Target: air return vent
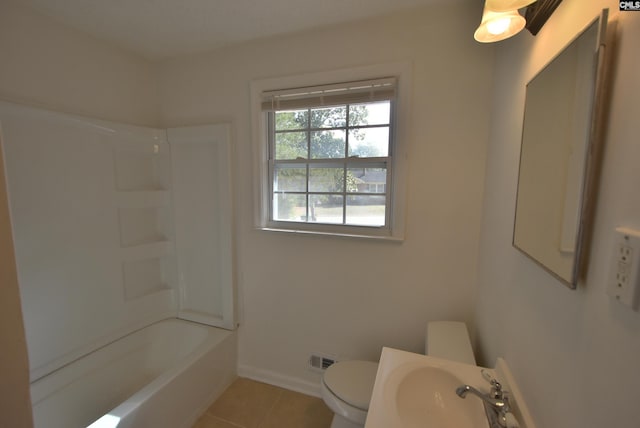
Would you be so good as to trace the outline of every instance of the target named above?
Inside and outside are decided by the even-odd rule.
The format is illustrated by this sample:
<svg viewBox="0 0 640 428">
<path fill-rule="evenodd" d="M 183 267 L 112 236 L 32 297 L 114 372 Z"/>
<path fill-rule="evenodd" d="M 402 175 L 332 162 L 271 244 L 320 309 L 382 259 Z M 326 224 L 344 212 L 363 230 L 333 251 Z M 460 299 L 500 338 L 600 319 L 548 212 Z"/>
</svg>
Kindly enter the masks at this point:
<svg viewBox="0 0 640 428">
<path fill-rule="evenodd" d="M 337 360 L 335 357 L 326 355 L 316 354 L 312 354 L 309 359 L 309 365 L 311 370 L 318 371 L 323 371 L 327 369 L 330 365 L 334 364 Z"/>
</svg>

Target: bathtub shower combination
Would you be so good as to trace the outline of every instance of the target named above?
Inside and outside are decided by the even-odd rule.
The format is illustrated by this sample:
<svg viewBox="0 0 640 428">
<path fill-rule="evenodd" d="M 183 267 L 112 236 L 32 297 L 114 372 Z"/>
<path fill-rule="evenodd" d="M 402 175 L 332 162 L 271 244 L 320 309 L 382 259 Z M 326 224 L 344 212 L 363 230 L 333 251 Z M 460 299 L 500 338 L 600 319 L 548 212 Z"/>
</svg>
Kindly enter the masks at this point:
<svg viewBox="0 0 640 428">
<path fill-rule="evenodd" d="M 4 155 L 15 249 L 31 375 L 31 397 L 36 428 L 187 428 L 235 378 L 237 347 L 234 312 L 229 125 L 215 125 L 162 130 L 112 123 L 0 102 L 0 142 Z"/>
<path fill-rule="evenodd" d="M 32 383 L 32 395 L 34 419 L 36 427 L 88 427 L 94 428 L 173 427 L 188 427 L 223 390 L 235 378 L 235 336 L 233 332 L 176 319 L 171 319 L 158 322 L 126 336 Z M 96 414 L 103 416 L 96 420 Z"/>
</svg>

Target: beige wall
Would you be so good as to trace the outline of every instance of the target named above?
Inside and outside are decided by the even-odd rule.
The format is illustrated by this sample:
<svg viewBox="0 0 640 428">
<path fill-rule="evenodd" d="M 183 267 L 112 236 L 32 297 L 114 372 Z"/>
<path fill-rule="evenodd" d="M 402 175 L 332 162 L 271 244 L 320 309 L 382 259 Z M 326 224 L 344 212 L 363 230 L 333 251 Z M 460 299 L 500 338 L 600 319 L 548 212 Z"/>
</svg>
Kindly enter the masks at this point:
<svg viewBox="0 0 640 428">
<path fill-rule="evenodd" d="M 564 0 L 536 38 L 526 33 L 498 45 L 495 72 L 490 141 L 487 158 L 484 205 L 478 279 L 478 301 L 476 309 L 476 324 L 483 363 L 492 365 L 497 356 L 505 357 L 520 384 L 538 427 L 592 428 L 638 426 L 637 386 L 640 382 L 640 314 L 611 300 L 605 293 L 614 229 L 619 224 L 640 230 L 640 201 L 637 190 L 640 174 L 637 162 L 640 157 L 636 118 L 640 115 L 640 57 L 637 50 L 640 37 L 640 14 L 631 12 L 618 13 L 618 2 L 609 0 Z M 612 79 L 611 107 L 587 277 L 574 292 L 568 289 L 511 246 L 523 109 L 525 82 L 604 7 L 619 17 L 619 41 Z"/>
<path fill-rule="evenodd" d="M 26 343 L 23 325 L 12 236 L 7 199 L 3 157 L 0 143 L 0 350 L 0 413 L 3 426 L 18 428 L 27 428 L 32 426 L 32 422 L 29 385 L 29 370 Z"/>
<path fill-rule="evenodd" d="M 173 126 L 229 121 L 233 124 L 239 287 L 241 307 L 240 362 L 244 370 L 301 388 L 318 379 L 305 368 L 310 351 L 323 351 L 344 357 L 377 358 L 381 344 L 421 351 L 426 320 L 457 317 L 476 325 L 481 362 L 491 366 L 497 356 L 504 356 L 512 367 L 539 427 L 571 427 L 634 426 L 639 418 L 634 401 L 640 374 L 635 365 L 640 358 L 640 315 L 611 301 L 605 292 L 613 227 L 623 225 L 640 229 L 640 204 L 636 187 L 640 174 L 635 162 L 640 156 L 634 117 L 638 117 L 640 14 L 620 13 L 618 60 L 614 74 L 611 110 L 587 280 L 572 292 L 511 247 L 525 82 L 605 6 L 617 12 L 618 2 L 607 0 L 565 0 L 537 38 L 525 33 L 495 45 L 478 45 L 469 37 L 478 20 L 480 9 L 449 6 L 250 43 L 220 51 L 153 64 L 7 2 L 0 5 L 0 98 L 99 118 L 137 124 Z M 391 61 L 413 62 L 413 88 L 407 238 L 403 244 L 271 234 L 253 230 L 249 80 Z M 15 275 L 11 261 L 5 205 L 0 207 L 1 263 L 0 312 L 2 349 L 1 360 L 0 407 L 12 427 L 30 425 L 26 358 Z"/>
<path fill-rule="evenodd" d="M 153 126 L 158 124 L 157 93 L 152 64 L 132 54 L 57 23 L 51 19 L 30 11 L 12 0 L 3 0 L 0 4 L 0 56 L 2 63 L 0 70 L 0 99 L 41 107 L 53 110 L 126 123 Z"/>
<path fill-rule="evenodd" d="M 471 36 L 480 15 L 480 8 L 447 5 L 283 37 L 259 41 L 207 54 L 161 62 L 159 72 L 163 125 L 172 126 L 231 121 L 234 129 L 234 149 L 236 237 L 238 242 L 237 263 L 241 309 L 240 366 L 244 372 L 301 388 L 316 388 L 320 378 L 306 368 L 310 352 L 324 352 L 346 358 L 378 359 L 382 344 L 422 352 L 425 324 L 431 319 L 458 319 L 470 321 L 474 306 L 474 288 L 488 128 L 490 84 L 494 47 L 476 44 Z M 406 241 L 402 244 L 364 240 L 299 236 L 254 230 L 249 88 L 250 80 L 396 61 L 410 61 L 413 73 L 409 151 L 410 162 Z"/>
<path fill-rule="evenodd" d="M 635 365 L 640 358 L 640 315 L 611 301 L 605 292 L 613 227 L 623 225 L 640 229 L 640 204 L 636 187 L 640 173 L 635 163 L 640 156 L 634 117 L 638 117 L 640 14 L 620 13 L 618 60 L 614 74 L 611 110 L 587 280 L 572 292 L 511 247 L 525 82 L 605 6 L 617 12 L 618 2 L 607 0 L 565 0 L 537 38 L 525 33 L 492 46 L 476 45 L 469 35 L 478 22 L 479 9 L 449 6 L 246 44 L 220 51 L 153 64 L 4 1 L 0 7 L 0 98 L 126 123 L 173 126 L 224 121 L 233 122 L 239 289 L 242 314 L 240 362 L 244 369 L 295 386 L 318 381 L 304 366 L 310 351 L 324 351 L 346 357 L 375 358 L 382 344 L 421 351 L 426 320 L 453 317 L 472 322 L 474 309 L 481 363 L 492 365 L 497 356 L 504 356 L 512 367 L 539 427 L 577 427 L 634 426 L 639 418 L 634 401 L 640 374 Z M 272 234 L 253 230 L 252 172 L 251 168 L 249 80 L 390 61 L 412 61 L 413 87 L 407 238 L 402 244 Z M 12 427 L 30 426 L 26 358 L 4 197 L 0 196 L 1 269 L 0 323 L 1 357 L 0 408 Z M 498 60 L 493 71 L 494 49 Z M 493 91 L 493 104 L 486 101 Z"/>
<path fill-rule="evenodd" d="M 306 369 L 307 358 L 313 350 L 345 357 L 377 358 L 382 344 L 417 351 L 423 350 L 425 322 L 430 319 L 471 319 L 473 311 L 473 284 L 476 265 L 488 124 L 489 86 L 493 47 L 477 45 L 469 36 L 469 29 L 476 26 L 481 7 L 443 6 L 247 44 L 208 54 L 191 56 L 153 64 L 25 9 L 16 2 L 3 2 L 0 17 L 0 99 L 126 123 L 171 126 L 229 121 L 233 123 L 239 290 L 242 315 L 240 362 L 245 369 L 277 381 L 304 388 L 317 386 L 318 377 Z M 411 162 L 407 216 L 407 239 L 403 244 L 272 234 L 253 230 L 252 170 L 251 166 L 249 80 L 395 61 L 410 61 L 413 67 L 412 126 L 408 133 Z"/>
</svg>

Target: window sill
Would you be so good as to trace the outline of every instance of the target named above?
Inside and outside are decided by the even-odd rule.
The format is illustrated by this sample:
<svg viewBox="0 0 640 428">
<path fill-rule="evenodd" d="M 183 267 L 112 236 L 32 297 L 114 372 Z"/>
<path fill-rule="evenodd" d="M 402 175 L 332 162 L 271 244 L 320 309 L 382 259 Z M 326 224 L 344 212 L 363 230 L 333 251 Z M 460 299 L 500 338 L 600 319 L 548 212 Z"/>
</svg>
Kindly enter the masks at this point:
<svg viewBox="0 0 640 428">
<path fill-rule="evenodd" d="M 269 227 L 258 227 L 257 230 L 271 232 L 286 233 L 290 234 L 303 235 L 328 236 L 333 237 L 362 239 L 379 241 L 394 242 L 400 243 L 404 241 L 404 237 L 385 235 L 378 235 L 354 233 L 329 231 L 303 230 L 304 229 Z"/>
</svg>

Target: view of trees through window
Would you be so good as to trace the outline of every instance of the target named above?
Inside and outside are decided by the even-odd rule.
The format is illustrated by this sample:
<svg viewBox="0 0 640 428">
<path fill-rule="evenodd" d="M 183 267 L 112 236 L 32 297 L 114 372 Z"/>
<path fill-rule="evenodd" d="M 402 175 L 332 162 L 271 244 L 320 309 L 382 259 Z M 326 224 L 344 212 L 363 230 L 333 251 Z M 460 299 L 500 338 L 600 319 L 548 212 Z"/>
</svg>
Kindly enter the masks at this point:
<svg viewBox="0 0 640 428">
<path fill-rule="evenodd" d="M 387 164 L 389 159 L 390 127 L 391 110 L 389 101 L 280 111 L 270 114 L 271 125 L 272 193 L 272 220 L 372 226 L 385 226 L 386 219 Z"/>
</svg>

